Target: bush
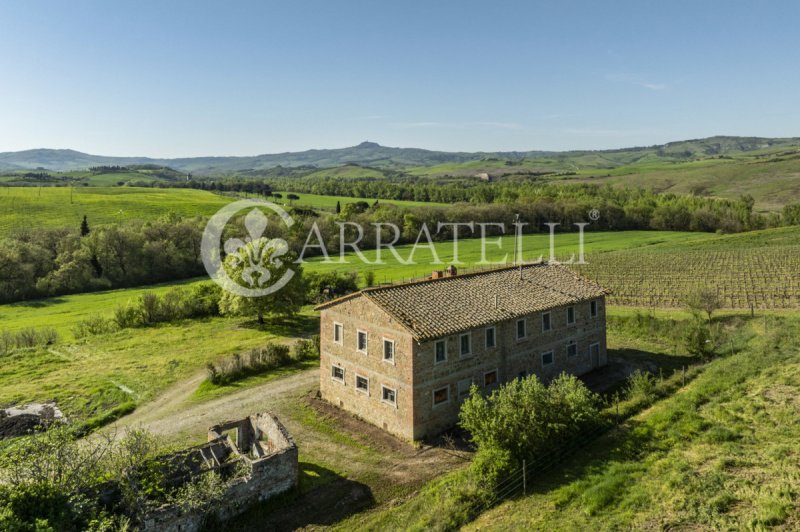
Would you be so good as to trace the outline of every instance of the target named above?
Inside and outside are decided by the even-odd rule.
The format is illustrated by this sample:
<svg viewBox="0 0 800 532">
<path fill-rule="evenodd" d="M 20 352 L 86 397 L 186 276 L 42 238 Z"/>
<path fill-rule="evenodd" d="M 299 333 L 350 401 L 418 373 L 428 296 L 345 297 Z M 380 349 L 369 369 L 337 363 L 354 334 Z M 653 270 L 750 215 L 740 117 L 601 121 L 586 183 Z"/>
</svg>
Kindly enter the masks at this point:
<svg viewBox="0 0 800 532">
<path fill-rule="evenodd" d="M 83 338 L 89 336 L 107 333 L 117 330 L 117 323 L 112 319 L 106 319 L 99 315 L 92 315 L 87 318 L 78 322 L 72 329 L 73 335 L 77 338 Z"/>
<path fill-rule="evenodd" d="M 648 372 L 643 372 L 637 369 L 627 378 L 626 394 L 628 399 L 637 401 L 650 402 L 657 396 L 657 381 L 654 375 Z"/>
<path fill-rule="evenodd" d="M 315 359 L 319 357 L 319 335 L 315 335 L 310 339 L 302 339 L 298 341 L 293 345 L 291 353 L 292 359 L 296 361 L 311 360 Z"/>
<path fill-rule="evenodd" d="M 114 310 L 113 320 L 117 327 L 121 329 L 137 327 L 141 326 L 141 317 L 137 308 L 130 304 L 119 306 Z"/>
<path fill-rule="evenodd" d="M 309 303 L 319 303 L 349 294 L 358 290 L 357 279 L 357 272 L 338 273 L 334 271 L 325 273 L 307 272 L 304 273 L 304 278 L 306 285 L 306 298 Z"/>
<path fill-rule="evenodd" d="M 513 460 L 518 462 L 561 444 L 597 418 L 598 397 L 573 375 L 562 374 L 546 386 L 534 375 L 512 381 L 493 391 L 489 397 L 482 396 L 477 386 L 473 385 L 469 396 L 462 405 L 460 413 L 460 425 L 470 432 L 473 442 L 477 444 L 479 451 L 489 449 L 508 452 Z"/>
<path fill-rule="evenodd" d="M 129 328 L 153 326 L 159 323 L 172 322 L 185 319 L 220 315 L 218 305 L 223 290 L 214 283 L 203 283 L 189 289 L 181 288 L 174 288 L 160 296 L 152 292 L 145 292 L 135 301 L 116 308 L 113 320 L 117 328 Z"/>
<path fill-rule="evenodd" d="M 262 348 L 255 348 L 243 354 L 236 353 L 216 364 L 208 363 L 207 368 L 207 380 L 216 385 L 225 385 L 258 373 L 270 371 L 286 365 L 290 362 L 304 360 L 296 357 L 296 347 L 290 354 L 290 347 L 281 344 L 269 343 Z M 304 347 L 301 353 L 305 354 L 309 347 Z"/>
</svg>

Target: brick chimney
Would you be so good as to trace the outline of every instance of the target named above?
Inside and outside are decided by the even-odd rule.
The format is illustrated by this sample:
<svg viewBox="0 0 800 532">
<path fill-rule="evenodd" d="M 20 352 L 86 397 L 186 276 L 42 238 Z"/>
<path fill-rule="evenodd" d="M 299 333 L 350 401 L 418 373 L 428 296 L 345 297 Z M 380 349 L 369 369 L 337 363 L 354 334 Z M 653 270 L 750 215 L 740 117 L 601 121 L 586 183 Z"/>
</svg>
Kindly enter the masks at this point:
<svg viewBox="0 0 800 532">
<path fill-rule="evenodd" d="M 434 270 L 431 275 L 431 279 L 440 279 L 444 277 L 444 271 L 442 270 Z"/>
</svg>

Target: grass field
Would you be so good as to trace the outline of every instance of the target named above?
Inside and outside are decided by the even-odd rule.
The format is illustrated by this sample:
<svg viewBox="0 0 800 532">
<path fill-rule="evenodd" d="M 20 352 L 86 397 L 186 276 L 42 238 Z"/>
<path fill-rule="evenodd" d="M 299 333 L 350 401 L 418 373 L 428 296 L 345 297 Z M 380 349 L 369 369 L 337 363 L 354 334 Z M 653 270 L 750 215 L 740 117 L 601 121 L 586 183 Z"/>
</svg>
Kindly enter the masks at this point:
<svg viewBox="0 0 800 532">
<path fill-rule="evenodd" d="M 231 202 L 230 198 L 204 191 L 189 189 L 167 189 L 124 187 L 76 187 L 72 189 L 65 187 L 0 187 L 0 236 L 7 235 L 15 230 L 38 227 L 79 227 L 83 216 L 87 216 L 90 224 L 101 224 L 132 220 L 150 220 L 172 212 L 189 217 L 197 215 L 209 215 Z"/>
<path fill-rule="evenodd" d="M 210 215 L 236 199 L 210 192 L 191 189 L 173 189 L 122 187 L 0 187 L 0 237 L 16 230 L 34 227 L 79 227 L 83 216 L 87 216 L 90 224 L 114 223 L 129 220 L 152 220 L 169 213 L 177 213 L 183 216 Z M 284 193 L 283 204 L 333 210 L 338 200 L 342 205 L 359 201 L 368 201 L 371 205 L 375 199 L 299 194 L 300 200 L 288 202 Z M 412 206 L 433 206 L 442 204 L 395 200 L 379 200 L 383 203 Z"/>
<path fill-rule="evenodd" d="M 396 250 L 403 262 L 409 262 L 409 256 L 414 263 L 403 264 L 387 248 L 380 252 L 381 263 L 376 263 L 379 253 L 375 250 L 362 251 L 367 263 L 361 261 L 351 253 L 346 254 L 346 263 L 339 262 L 338 250 L 330 250 L 331 258 L 327 263 L 323 257 L 315 257 L 309 260 L 305 267 L 310 271 L 343 271 L 374 272 L 376 283 L 423 277 L 430 274 L 432 269 L 441 269 L 455 262 L 455 249 L 452 242 L 435 243 L 436 257 L 429 247 L 419 246 L 414 252 L 412 245 L 397 246 Z M 587 231 L 584 236 L 586 260 L 595 255 L 615 250 L 649 248 L 660 244 L 688 242 L 702 242 L 714 239 L 715 235 L 702 233 L 655 231 L 592 232 Z M 497 267 L 495 263 L 504 264 L 512 262 L 514 253 L 514 236 L 488 238 L 484 247 L 479 239 L 459 240 L 457 251 L 458 265 L 463 268 Z M 521 238 L 522 257 L 525 261 L 548 260 L 550 255 L 550 236 L 546 234 L 528 234 Z M 557 259 L 567 261 L 573 256 L 578 261 L 579 233 L 557 233 L 554 238 L 554 251 Z M 481 263 L 485 253 L 486 263 Z"/>
<path fill-rule="evenodd" d="M 293 193 L 301 199 L 290 201 L 286 200 L 286 195 L 292 192 L 277 191 L 277 193 L 282 194 L 283 198 L 279 200 L 282 204 L 303 207 L 309 207 L 319 209 L 330 210 L 334 210 L 338 201 L 342 207 L 346 204 L 365 201 L 372 205 L 376 200 L 372 198 L 357 198 L 345 196 L 331 196 L 300 193 Z M 403 206 L 444 206 L 444 204 L 431 202 L 426 202 L 399 200 L 379 199 L 380 203 Z"/>
<path fill-rule="evenodd" d="M 125 403 L 138 404 L 151 399 L 162 390 L 201 371 L 206 364 L 222 357 L 273 341 L 288 342 L 299 336 L 312 334 L 317 326 L 316 316 L 307 308 L 295 318 L 261 328 L 242 324 L 243 320 L 218 318 L 188 321 L 140 329 L 129 329 L 56 344 L 48 348 L 22 349 L 4 357 L 0 373 L 0 405 L 10 405 L 36 401 L 55 400 L 68 416 L 89 417 L 105 413 Z M 45 325 L 48 320 L 28 321 L 28 325 Z M 95 312 L 103 312 L 108 307 L 95 307 Z M 76 303 L 65 303 L 68 307 Z"/>
</svg>

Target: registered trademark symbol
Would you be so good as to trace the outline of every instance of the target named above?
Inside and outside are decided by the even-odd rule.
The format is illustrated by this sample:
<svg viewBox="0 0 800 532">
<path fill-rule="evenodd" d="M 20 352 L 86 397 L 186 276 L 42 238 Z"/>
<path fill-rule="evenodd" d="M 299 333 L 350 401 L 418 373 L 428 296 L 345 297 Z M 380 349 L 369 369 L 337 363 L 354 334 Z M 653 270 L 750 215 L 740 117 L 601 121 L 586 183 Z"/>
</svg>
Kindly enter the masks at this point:
<svg viewBox="0 0 800 532">
<path fill-rule="evenodd" d="M 596 208 L 589 211 L 589 218 L 593 221 L 597 221 L 600 217 L 600 211 Z"/>
</svg>

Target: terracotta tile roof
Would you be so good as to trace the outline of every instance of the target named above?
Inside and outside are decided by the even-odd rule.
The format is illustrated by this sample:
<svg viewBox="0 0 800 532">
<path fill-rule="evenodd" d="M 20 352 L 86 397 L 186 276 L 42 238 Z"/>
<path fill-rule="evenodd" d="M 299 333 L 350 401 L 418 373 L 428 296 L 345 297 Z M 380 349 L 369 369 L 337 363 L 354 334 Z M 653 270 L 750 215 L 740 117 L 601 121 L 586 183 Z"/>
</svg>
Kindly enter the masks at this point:
<svg viewBox="0 0 800 532">
<path fill-rule="evenodd" d="M 549 309 L 605 295 L 607 291 L 592 281 L 579 276 L 566 267 L 554 264 L 540 263 L 467 274 L 390 286 L 369 288 L 316 307 L 322 310 L 354 297 L 365 296 L 404 325 L 417 340 L 426 340 L 453 334 Z"/>
</svg>

